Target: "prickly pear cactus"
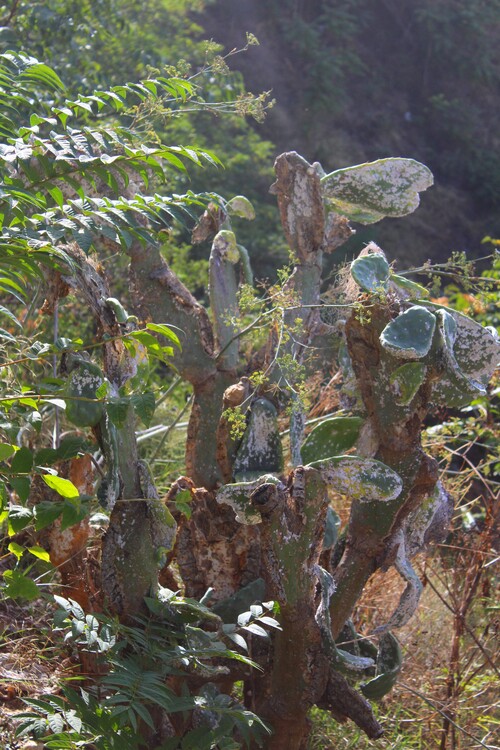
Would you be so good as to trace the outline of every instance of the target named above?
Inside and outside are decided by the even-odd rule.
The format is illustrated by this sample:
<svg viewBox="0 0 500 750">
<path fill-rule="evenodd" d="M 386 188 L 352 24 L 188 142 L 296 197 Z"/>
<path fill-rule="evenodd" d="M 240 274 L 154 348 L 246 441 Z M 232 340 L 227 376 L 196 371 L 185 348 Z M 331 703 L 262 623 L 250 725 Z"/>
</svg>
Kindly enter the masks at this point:
<svg viewBox="0 0 500 750">
<path fill-rule="evenodd" d="M 375 501 L 387 502 L 400 496 L 403 486 L 402 478 L 392 469 L 378 460 L 353 456 L 336 456 L 325 460 L 312 462 L 311 466 L 320 470 L 324 478 L 337 492 L 348 495 L 354 500 L 358 500 L 362 502 Z"/>
<path fill-rule="evenodd" d="M 389 632 L 382 635 L 379 645 L 376 668 L 376 676 L 371 680 L 361 685 L 361 691 L 366 698 L 377 701 L 384 697 L 394 687 L 402 667 L 402 655 L 398 640 Z"/>
<path fill-rule="evenodd" d="M 295 267 L 284 288 L 292 304 L 281 310 L 283 337 L 270 333 L 262 358 L 267 376 L 277 390 L 285 382 L 283 353 L 302 367 L 317 349 L 337 351 L 344 378 L 339 394 L 345 415 L 324 420 L 307 434 L 306 407 L 285 388 L 278 398 L 252 397 L 248 387 L 234 404 L 225 404 L 238 377 L 251 371 L 243 367 L 239 351 L 238 284 L 242 272 L 248 284 L 252 278 L 246 250 L 239 245 L 227 217 L 253 218 L 253 212 L 239 195 L 222 208 L 210 259 L 210 289 L 214 343 L 198 370 L 190 359 L 189 375 L 197 395 L 188 434 L 198 450 L 195 461 L 188 462 L 189 474 L 206 466 L 208 410 L 220 396 L 225 408 L 246 408 L 246 428 L 240 444 L 229 442 L 222 417 L 217 446 L 224 447 L 212 462 L 222 469 L 209 483 L 203 476 L 209 527 L 220 518 L 231 541 L 235 538 L 233 516 L 218 505 L 230 505 L 243 533 L 220 557 L 226 568 L 253 552 L 258 560 L 249 586 L 232 592 L 233 578 L 219 612 L 234 619 L 238 609 L 265 595 L 279 604 L 282 630 L 274 634 L 270 670 L 255 701 L 274 728 L 269 750 L 298 750 L 305 745 L 304 730 L 310 705 L 326 706 L 341 720 L 351 718 L 374 739 L 382 732 L 363 696 L 377 701 L 393 687 L 401 667 L 401 650 L 390 629 L 404 626 L 416 608 L 423 587 L 412 565 L 413 556 L 444 534 L 453 505 L 438 481 L 438 464 L 423 452 L 420 428 L 432 403 L 462 404 L 484 391 L 499 354 L 494 332 L 429 301 L 429 293 L 422 286 L 395 272 L 382 251 L 372 242 L 350 266 L 350 278 L 344 282 L 341 314 L 335 313 L 335 327 L 323 315 L 320 291 L 323 253 L 335 250 L 349 235 L 348 218 L 368 225 L 386 216 L 402 216 L 416 209 L 420 195 L 433 181 L 428 168 L 410 159 L 386 159 L 327 174 L 292 151 L 276 160 L 276 183 L 272 186 Z M 338 639 L 372 573 L 394 566 L 405 583 L 398 607 L 374 633 L 379 649 L 354 633 L 352 649 Z M 349 523 L 339 536 L 339 518 L 330 506 L 330 489 L 351 499 Z M 291 471 L 285 476 L 278 410 L 287 402 Z M 342 338 L 341 347 L 324 346 L 327 336 Z M 183 322 L 196 339 L 191 313 Z M 349 681 L 362 682 L 359 694 Z"/>
<path fill-rule="evenodd" d="M 96 392 L 104 381 L 104 376 L 100 368 L 93 363 L 80 356 L 72 355 L 68 363 L 71 371 L 66 389 L 66 415 L 73 424 L 79 427 L 89 427 L 94 426 L 102 419 L 104 412 L 104 404 L 96 398 Z"/>
<path fill-rule="evenodd" d="M 428 302 L 418 305 L 412 305 L 388 323 L 379 336 L 383 347 L 391 356 L 401 360 L 411 360 L 414 364 L 405 365 L 390 375 L 391 386 L 400 391 L 399 403 L 408 405 L 428 373 L 433 372 L 432 401 L 451 407 L 463 406 L 476 397 L 483 395 L 500 358 L 500 342 L 495 329 L 486 328 L 464 315 Z"/>
<path fill-rule="evenodd" d="M 351 274 L 354 280 L 364 291 L 373 292 L 387 291 L 390 274 L 390 268 L 385 256 L 381 253 L 373 253 L 357 258 L 351 263 Z"/>
<path fill-rule="evenodd" d="M 427 366 L 420 362 L 409 362 L 398 367 L 391 375 L 389 380 L 390 388 L 393 393 L 398 404 L 404 405 L 409 405 L 417 393 L 422 384 L 424 383 L 427 372 Z"/>
<path fill-rule="evenodd" d="M 436 317 L 424 307 L 414 305 L 390 322 L 381 333 L 380 339 L 383 347 L 391 354 L 399 359 L 412 360 L 421 359 L 427 355 L 431 348 L 436 324 Z"/>
<path fill-rule="evenodd" d="M 253 206 L 249 200 L 244 196 L 238 195 L 229 200 L 225 205 L 225 209 L 230 216 L 235 216 L 249 220 L 255 219 L 255 211 Z"/>
<path fill-rule="evenodd" d="M 336 212 L 352 220 L 368 225 L 387 217 L 400 217 L 412 212 L 419 206 L 419 193 L 433 185 L 433 176 L 429 169 L 422 164 L 411 159 L 399 158 L 388 158 L 335 171 L 323 177 L 321 181 L 325 200 Z"/>
<path fill-rule="evenodd" d="M 354 446 L 358 438 L 363 421 L 362 417 L 332 417 L 318 424 L 309 434 L 303 443 L 301 451 L 302 460 L 305 464 L 343 454 Z"/>
<path fill-rule="evenodd" d="M 431 303 L 427 303 L 430 310 L 435 311 L 438 333 L 438 349 L 445 369 L 441 377 L 433 386 L 433 401 L 455 407 L 464 406 L 473 399 L 486 393 L 486 388 L 500 359 L 500 341 L 495 329 L 482 326 L 470 318 L 455 311 L 436 307 Z"/>
<path fill-rule="evenodd" d="M 335 670 L 354 679 L 360 679 L 364 673 L 374 667 L 375 663 L 371 657 L 357 655 L 338 647 L 332 635 L 329 607 L 331 597 L 335 590 L 334 580 L 330 573 L 317 565 L 314 569 L 321 587 L 321 599 L 316 612 L 316 619 L 323 639 L 325 650 Z"/>
</svg>

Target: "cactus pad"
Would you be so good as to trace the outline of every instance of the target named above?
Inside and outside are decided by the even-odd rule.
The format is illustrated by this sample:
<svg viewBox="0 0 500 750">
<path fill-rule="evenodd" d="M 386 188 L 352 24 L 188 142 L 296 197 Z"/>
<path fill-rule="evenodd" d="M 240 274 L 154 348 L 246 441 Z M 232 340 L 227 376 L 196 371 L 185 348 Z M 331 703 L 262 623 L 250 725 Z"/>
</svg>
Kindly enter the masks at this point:
<svg viewBox="0 0 500 750">
<path fill-rule="evenodd" d="M 424 191 L 433 184 L 433 176 L 429 169 L 422 164 L 411 159 L 399 158 L 388 158 L 335 171 L 323 177 L 321 181 L 326 201 L 334 211 L 352 220 L 365 224 L 374 223 L 386 217 L 399 217 L 413 212 L 419 206 L 419 192 Z"/>
<path fill-rule="evenodd" d="M 239 195 L 234 197 L 226 204 L 225 208 L 228 214 L 249 220 L 255 219 L 255 211 L 253 206 L 249 200 L 244 196 Z"/>
<path fill-rule="evenodd" d="M 338 648 L 332 635 L 329 607 L 331 596 L 335 590 L 335 584 L 330 573 L 316 564 L 313 569 L 318 578 L 321 590 L 321 598 L 315 618 L 321 633 L 325 651 L 331 664 L 335 670 L 357 680 L 367 671 L 374 667 L 374 660 L 370 657 L 360 656 Z"/>
<path fill-rule="evenodd" d="M 380 338 L 383 347 L 391 354 L 397 358 L 411 360 L 420 359 L 427 355 L 431 347 L 436 324 L 436 318 L 430 311 L 421 306 L 416 305 L 411 307 L 388 324 L 381 333 Z"/>
<path fill-rule="evenodd" d="M 417 574 L 414 570 L 408 558 L 408 553 L 404 531 L 401 528 L 393 537 L 392 544 L 397 549 L 394 565 L 397 571 L 406 582 L 406 586 L 400 598 L 398 605 L 395 610 L 391 615 L 387 623 L 376 628 L 372 633 L 377 634 L 384 633 L 394 628 L 399 628 L 405 625 L 411 619 L 417 608 L 423 588 L 423 586 Z"/>
<path fill-rule="evenodd" d="M 363 290 L 369 292 L 386 291 L 389 278 L 390 267 L 384 255 L 376 253 L 372 253 L 358 258 L 353 261 L 350 269 L 352 277 Z"/>
<path fill-rule="evenodd" d="M 377 500 L 382 501 L 389 501 L 399 496 L 403 486 L 403 482 L 397 473 L 383 463 L 375 459 L 352 456 L 336 456 L 325 460 L 312 462 L 311 466 L 320 470 L 325 479 L 337 492 L 348 495 L 356 500 L 365 501 Z"/>
<path fill-rule="evenodd" d="M 320 423 L 309 433 L 302 446 L 301 453 L 303 462 L 308 463 L 328 458 L 333 456 L 342 454 L 354 446 L 358 438 L 363 421 L 361 417 L 333 417 Z"/>
<path fill-rule="evenodd" d="M 468 317 L 457 312 L 432 305 L 436 312 L 440 348 L 445 366 L 445 371 L 440 380 L 435 383 L 433 389 L 433 401 L 457 407 L 465 405 L 475 398 L 486 393 L 486 387 L 500 358 L 500 344 L 497 333 L 494 329 L 484 327 Z"/>
<path fill-rule="evenodd" d="M 438 480 L 433 494 L 414 510 L 410 513 L 405 522 L 406 549 L 409 559 L 421 551 L 431 542 L 441 541 L 446 538 L 454 509 L 453 499 L 445 489 L 442 483 Z"/>
<path fill-rule="evenodd" d="M 81 358 L 74 357 L 74 368 L 71 373 L 66 389 L 66 415 L 73 424 L 79 427 L 87 427 L 94 426 L 100 421 L 104 414 L 104 405 L 102 401 L 89 399 L 96 399 L 96 392 L 104 381 L 104 376 L 98 366 Z"/>
<path fill-rule="evenodd" d="M 394 371 L 390 377 L 391 390 L 395 395 L 397 403 L 401 405 L 406 405 L 410 404 L 425 379 L 427 368 L 423 363 L 417 362 L 410 362 L 404 364 Z"/>
<path fill-rule="evenodd" d="M 361 690 L 365 697 L 371 700 L 379 700 L 387 694 L 392 688 L 396 682 L 402 666 L 402 654 L 397 639 L 389 632 L 381 636 L 377 659 L 376 677 L 366 683 L 361 685 Z"/>
<path fill-rule="evenodd" d="M 238 262 L 240 258 L 239 250 L 238 250 L 235 233 L 230 230 L 220 230 L 215 237 L 213 241 L 213 244 L 222 258 L 227 261 L 234 264 Z"/>
<path fill-rule="evenodd" d="M 394 286 L 402 299 L 410 299 L 414 300 L 425 299 L 430 296 L 430 292 L 424 287 L 417 283 L 397 274 L 391 273 L 390 276 L 390 281 Z"/>
<path fill-rule="evenodd" d="M 339 515 L 329 506 L 327 509 L 325 524 L 325 529 L 323 541 L 323 550 L 325 550 L 333 548 L 337 541 L 338 537 L 338 533 L 341 522 Z"/>
</svg>

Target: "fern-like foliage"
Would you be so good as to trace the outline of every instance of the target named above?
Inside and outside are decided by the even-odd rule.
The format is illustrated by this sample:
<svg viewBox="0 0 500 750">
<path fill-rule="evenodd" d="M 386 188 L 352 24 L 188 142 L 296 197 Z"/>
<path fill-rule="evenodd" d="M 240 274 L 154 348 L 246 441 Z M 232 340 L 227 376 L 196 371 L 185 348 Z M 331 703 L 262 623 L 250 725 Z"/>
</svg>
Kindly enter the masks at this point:
<svg viewBox="0 0 500 750">
<path fill-rule="evenodd" d="M 186 171 L 186 164 L 221 164 L 213 154 L 195 147 L 171 146 L 148 140 L 118 119 L 146 100 L 167 106 L 186 102 L 193 94 L 193 84 L 183 79 L 162 77 L 123 85 L 72 100 L 64 97 L 64 84 L 51 68 L 26 54 L 9 52 L 0 57 L 0 291 L 22 296 L 25 280 L 40 274 L 40 264 L 70 263 L 64 251 L 64 243 L 75 240 L 86 253 L 99 237 L 106 236 L 126 250 L 134 240 L 155 242 L 159 231 L 198 212 L 213 195 L 163 195 L 161 190 L 168 182 L 173 170 Z"/>
</svg>

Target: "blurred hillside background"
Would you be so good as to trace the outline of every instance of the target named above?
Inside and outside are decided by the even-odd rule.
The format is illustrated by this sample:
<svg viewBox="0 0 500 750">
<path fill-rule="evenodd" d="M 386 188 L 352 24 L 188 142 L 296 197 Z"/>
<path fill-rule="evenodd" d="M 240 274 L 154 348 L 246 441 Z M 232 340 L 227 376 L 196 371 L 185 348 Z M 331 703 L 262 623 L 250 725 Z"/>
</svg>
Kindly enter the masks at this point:
<svg viewBox="0 0 500 750">
<path fill-rule="evenodd" d="M 82 92 L 135 79 L 152 67 L 175 66 L 183 59 L 195 72 L 207 58 L 206 38 L 220 43 L 222 55 L 246 45 L 246 32 L 254 33 L 260 44 L 228 59 L 233 74 L 204 82 L 213 98 L 270 91 L 276 103 L 262 122 L 230 115 L 199 112 L 188 117 L 157 122 L 152 112 L 150 125 L 160 128 L 164 137 L 211 148 L 223 160 L 226 170 L 192 171 L 188 188 L 221 192 L 226 197 L 242 192 L 256 204 L 258 221 L 241 229 L 240 241 L 248 246 L 257 276 L 272 276 L 276 261 L 287 261 L 274 200 L 268 193 L 274 157 L 285 150 L 297 150 L 309 161 L 319 160 L 326 171 L 388 156 L 412 157 L 427 164 L 435 174 L 436 186 L 423 195 L 421 208 L 412 216 L 359 229 L 350 249 L 354 251 L 372 238 L 403 265 L 445 260 L 454 251 L 466 251 L 472 258 L 481 255 L 481 238 L 500 235 L 500 163 L 498 115 L 500 80 L 500 0 L 334 0 L 86 0 L 34 0 L 3 5 L 0 36 L 1 48 L 24 48 L 55 66 L 66 84 Z M 190 259 L 201 260 L 207 252 L 201 247 Z"/>
<path fill-rule="evenodd" d="M 393 155 L 411 157 L 426 163 L 435 174 L 436 186 L 422 197 L 422 208 L 407 220 L 389 220 L 362 232 L 381 244 L 392 257 L 419 264 L 424 259 L 443 260 L 454 250 L 466 250 L 475 256 L 484 233 L 496 236 L 500 229 L 500 130 L 498 122 L 500 83 L 500 2 L 494 0 L 319 0 L 219 0 L 208 5 L 201 17 L 206 33 L 229 48 L 241 44 L 246 28 L 259 38 L 260 47 L 234 61 L 250 89 L 271 88 L 277 104 L 257 131 L 276 145 L 276 153 L 294 148 L 310 161 L 319 160 L 326 171 Z"/>
</svg>

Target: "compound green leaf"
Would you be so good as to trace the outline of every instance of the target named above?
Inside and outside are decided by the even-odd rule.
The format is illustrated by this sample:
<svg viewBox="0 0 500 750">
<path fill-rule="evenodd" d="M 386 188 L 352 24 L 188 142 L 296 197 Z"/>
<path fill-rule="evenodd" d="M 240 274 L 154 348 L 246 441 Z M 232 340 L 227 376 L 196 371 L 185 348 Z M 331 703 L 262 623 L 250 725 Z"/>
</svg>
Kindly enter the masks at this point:
<svg viewBox="0 0 500 750">
<path fill-rule="evenodd" d="M 11 542 L 8 546 L 8 551 L 15 555 L 18 560 L 21 558 L 25 551 L 25 547 L 15 542 Z"/>
<path fill-rule="evenodd" d="M 155 396 L 153 392 L 148 391 L 141 394 L 134 394 L 130 400 L 138 416 L 146 426 L 149 426 L 155 410 Z"/>
<path fill-rule="evenodd" d="M 7 570 L 2 573 L 5 581 L 4 593 L 6 597 L 13 598 L 21 598 L 30 601 L 38 598 L 40 593 L 36 584 L 33 580 L 18 570 Z"/>
<path fill-rule="evenodd" d="M 18 474 L 22 474 L 29 473 L 33 467 L 33 452 L 23 445 L 15 454 L 11 464 L 11 472 Z"/>
<path fill-rule="evenodd" d="M 50 562 L 50 555 L 46 550 L 39 546 L 28 547 L 28 552 L 37 558 L 42 560 L 46 562 Z"/>
<path fill-rule="evenodd" d="M 147 329 L 155 332 L 160 334 L 164 336 L 174 343 L 178 348 L 181 348 L 181 344 L 179 338 L 171 328 L 167 324 L 151 323 L 147 323 L 146 326 Z"/>
<path fill-rule="evenodd" d="M 110 420 L 116 427 L 121 428 L 125 423 L 131 399 L 130 397 L 118 397 L 110 400 L 105 407 Z"/>
<path fill-rule="evenodd" d="M 47 486 L 54 490 L 60 495 L 65 498 L 74 498 L 79 497 L 79 490 L 71 481 L 62 477 L 56 476 L 49 474 L 41 475 L 43 480 L 47 485 Z"/>
<path fill-rule="evenodd" d="M 33 513 L 31 509 L 23 506 L 14 505 L 9 508 L 8 521 L 8 530 L 9 536 L 12 536 L 28 526 L 33 521 Z"/>
<path fill-rule="evenodd" d="M 61 502 L 42 501 L 34 507 L 35 529 L 39 531 L 51 524 L 62 514 L 64 506 Z"/>
<path fill-rule="evenodd" d="M 28 499 L 31 487 L 31 478 L 28 476 L 19 476 L 17 477 L 13 477 L 9 479 L 10 484 L 17 494 L 22 502 L 24 502 Z"/>
<path fill-rule="evenodd" d="M 13 455 L 17 450 L 16 446 L 10 444 L 2 443 L 0 445 L 0 461 L 3 461 Z"/>
</svg>

